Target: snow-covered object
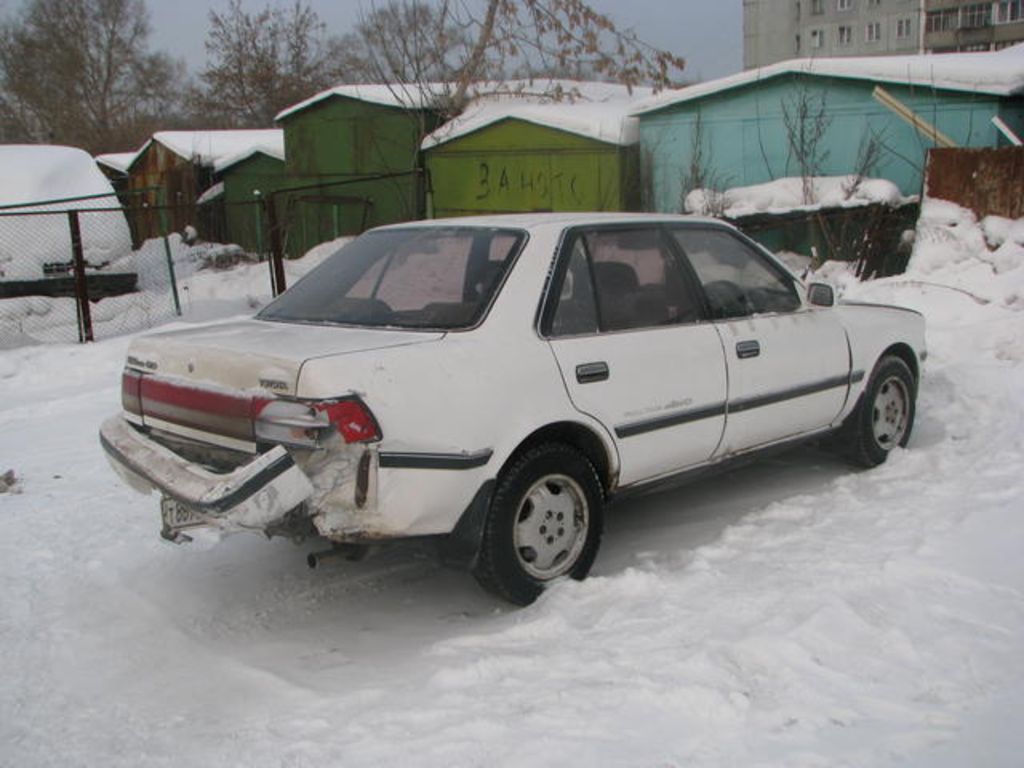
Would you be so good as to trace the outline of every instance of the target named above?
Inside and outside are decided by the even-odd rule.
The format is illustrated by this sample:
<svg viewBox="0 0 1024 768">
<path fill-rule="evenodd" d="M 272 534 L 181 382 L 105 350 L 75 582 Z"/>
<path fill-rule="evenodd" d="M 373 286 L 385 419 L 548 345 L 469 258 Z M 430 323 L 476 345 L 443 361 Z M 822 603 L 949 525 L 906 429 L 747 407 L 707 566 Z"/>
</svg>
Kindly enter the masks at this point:
<svg viewBox="0 0 1024 768">
<path fill-rule="evenodd" d="M 512 118 L 613 144 L 626 145 L 635 143 L 639 136 L 637 119 L 629 115 L 639 101 L 652 95 L 649 88 L 629 88 L 617 84 L 577 81 L 539 81 L 533 84 L 519 83 L 497 87 L 493 93 L 482 92 L 470 103 L 462 114 L 443 125 L 424 139 L 422 148 L 427 149 L 466 135 L 507 118 Z"/>
<path fill-rule="evenodd" d="M 816 177 L 812 179 L 814 203 L 805 205 L 803 178 L 788 177 L 761 184 L 744 187 L 737 187 L 722 191 L 699 189 L 691 191 L 685 198 L 686 212 L 707 215 L 713 213 L 733 218 L 760 213 L 779 213 L 796 210 L 815 210 L 823 208 L 853 207 L 879 203 L 896 206 L 913 200 L 903 196 L 897 186 L 888 180 L 847 176 L 833 177 Z"/>
<path fill-rule="evenodd" d="M 111 185 L 88 153 L 76 148 L 42 145 L 0 145 L 0 206 L 20 206 L 0 214 L 0 278 L 36 279 L 43 278 L 43 264 L 69 262 L 72 258 L 69 222 L 65 210 L 114 207 L 115 211 L 82 213 L 79 218 L 85 260 L 91 264 L 98 265 L 114 261 L 128 254 L 131 249 L 130 232 Z M 85 200 L 21 207 L 22 204 L 76 197 L 91 197 Z M 39 211 L 54 211 L 49 215 L 9 215 Z"/>
<path fill-rule="evenodd" d="M 279 129 L 257 129 L 251 130 L 166 131 L 157 132 L 140 150 L 137 156 L 141 156 L 152 142 L 157 142 L 182 158 L 216 170 L 239 161 L 256 152 L 262 152 L 279 159 L 284 158 L 284 144 L 283 131 Z"/>
<path fill-rule="evenodd" d="M 1001 96 L 1010 96 L 1024 92 L 1024 43 L 1000 51 L 917 55 L 793 59 L 680 89 L 663 91 L 637 106 L 634 114 L 641 114 L 783 75 L 804 74 L 878 82 Z"/>
</svg>

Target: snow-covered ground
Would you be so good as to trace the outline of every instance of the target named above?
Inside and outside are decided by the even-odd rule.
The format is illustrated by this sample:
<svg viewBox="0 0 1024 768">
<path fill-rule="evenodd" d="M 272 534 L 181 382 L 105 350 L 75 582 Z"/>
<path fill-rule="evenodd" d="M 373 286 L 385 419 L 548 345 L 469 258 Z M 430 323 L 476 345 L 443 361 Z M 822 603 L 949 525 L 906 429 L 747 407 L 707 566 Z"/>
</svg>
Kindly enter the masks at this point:
<svg viewBox="0 0 1024 768">
<path fill-rule="evenodd" d="M 468 576 L 439 567 L 425 545 L 398 545 L 364 561 L 307 571 L 303 556 L 315 548 L 243 535 L 176 547 L 159 540 L 156 501 L 133 495 L 107 469 L 95 436 L 99 421 L 118 407 L 119 372 L 127 338 L 86 346 L 28 347 L 0 352 L 0 471 L 16 471 L 15 491 L 0 495 L 0 764 L 7 766 L 683 766 L 1018 766 L 1024 749 L 1019 720 L 1024 702 L 1024 268 L 1022 224 L 990 219 L 981 227 L 961 210 L 928 202 L 910 274 L 862 286 L 835 272 L 847 296 L 907 304 L 927 314 L 929 354 L 912 445 L 875 471 L 854 471 L 829 455 L 805 449 L 670 493 L 624 503 L 614 509 L 592 579 L 558 584 L 529 609 L 513 610 L 479 591 Z M 190 320 L 238 312 L 263 300 L 248 268 L 190 288 Z"/>
</svg>

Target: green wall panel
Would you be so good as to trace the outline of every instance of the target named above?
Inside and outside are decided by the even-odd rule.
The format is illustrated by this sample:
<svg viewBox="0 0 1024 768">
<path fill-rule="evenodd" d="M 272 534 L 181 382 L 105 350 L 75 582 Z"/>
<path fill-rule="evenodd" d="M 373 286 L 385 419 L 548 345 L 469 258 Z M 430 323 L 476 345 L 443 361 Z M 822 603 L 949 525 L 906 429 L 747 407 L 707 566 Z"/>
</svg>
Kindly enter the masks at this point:
<svg viewBox="0 0 1024 768">
<path fill-rule="evenodd" d="M 631 208 L 638 189 L 629 150 L 562 131 L 513 119 L 507 119 L 426 151 L 426 166 L 430 175 L 433 214 L 438 217 L 479 213 L 546 211 L 622 210 Z"/>
</svg>

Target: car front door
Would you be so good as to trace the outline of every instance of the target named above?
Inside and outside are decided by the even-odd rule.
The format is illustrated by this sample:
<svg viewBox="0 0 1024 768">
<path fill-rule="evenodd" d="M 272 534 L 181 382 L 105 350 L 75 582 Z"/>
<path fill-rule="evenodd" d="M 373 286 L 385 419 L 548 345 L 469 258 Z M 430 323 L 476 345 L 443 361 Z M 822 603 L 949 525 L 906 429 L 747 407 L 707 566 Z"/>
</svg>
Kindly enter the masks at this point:
<svg viewBox="0 0 1024 768">
<path fill-rule="evenodd" d="M 803 304 L 796 282 L 785 270 L 730 229 L 705 225 L 673 227 L 672 234 L 702 285 L 712 317 L 720 333 L 727 362 L 729 386 L 725 434 L 717 455 L 724 456 L 825 428 L 835 420 L 844 405 L 850 384 L 850 356 L 846 334 L 835 312 Z"/>
<path fill-rule="evenodd" d="M 666 232 L 656 225 L 572 229 L 565 237 L 541 325 L 557 361 L 573 406 L 597 419 L 614 435 L 620 458 L 619 483 L 625 485 L 654 478 L 709 460 L 722 438 L 725 420 L 726 368 L 721 341 L 713 324 L 703 321 L 699 292 L 683 266 Z"/>
</svg>

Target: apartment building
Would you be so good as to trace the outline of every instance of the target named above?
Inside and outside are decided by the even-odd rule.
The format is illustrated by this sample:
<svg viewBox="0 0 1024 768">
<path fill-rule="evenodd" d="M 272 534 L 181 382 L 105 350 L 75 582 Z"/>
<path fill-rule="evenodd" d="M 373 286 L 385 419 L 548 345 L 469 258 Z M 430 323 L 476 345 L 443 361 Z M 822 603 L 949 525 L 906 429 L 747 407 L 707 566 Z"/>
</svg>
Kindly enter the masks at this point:
<svg viewBox="0 0 1024 768">
<path fill-rule="evenodd" d="M 744 0 L 744 68 L 762 67 L 785 59 L 994 50 L 1024 41 L 1024 0 L 1000 0 L 985 2 L 965 2 L 961 0 Z"/>
<path fill-rule="evenodd" d="M 996 50 L 1024 42 L 1024 0 L 1000 0 L 996 2 L 952 2 L 948 0 L 925 0 L 923 47 L 925 51 L 937 53 L 945 52 L 980 51 Z"/>
</svg>

